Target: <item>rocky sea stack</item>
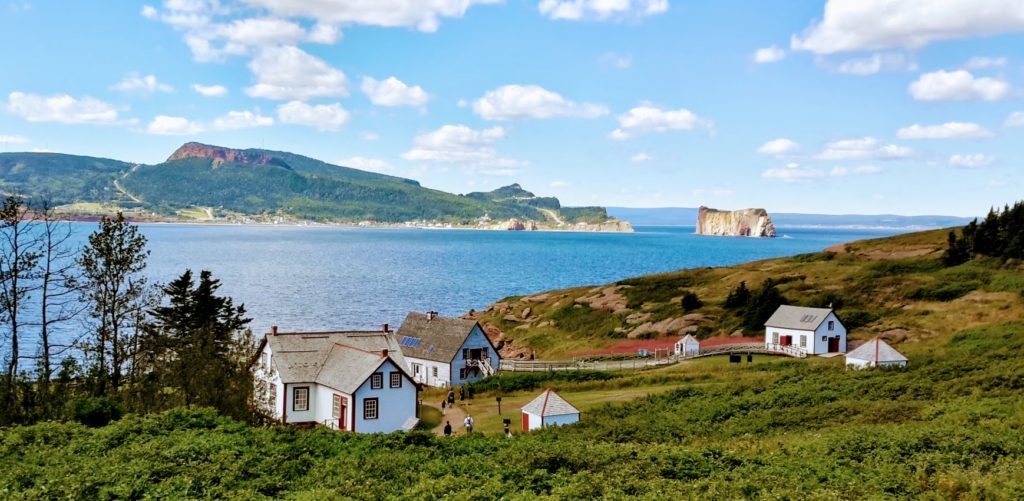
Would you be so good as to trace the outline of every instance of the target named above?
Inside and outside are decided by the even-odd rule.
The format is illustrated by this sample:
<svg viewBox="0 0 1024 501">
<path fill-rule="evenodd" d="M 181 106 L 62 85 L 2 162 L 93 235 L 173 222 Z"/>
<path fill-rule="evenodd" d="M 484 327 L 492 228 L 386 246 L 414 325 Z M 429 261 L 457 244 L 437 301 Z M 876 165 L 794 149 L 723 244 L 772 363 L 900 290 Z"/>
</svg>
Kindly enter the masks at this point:
<svg viewBox="0 0 1024 501">
<path fill-rule="evenodd" d="M 759 208 L 744 209 L 732 211 L 723 211 L 700 206 L 696 226 L 696 233 L 700 235 L 733 236 L 760 237 L 776 237 L 776 231 L 770 217 L 765 209 Z"/>
</svg>

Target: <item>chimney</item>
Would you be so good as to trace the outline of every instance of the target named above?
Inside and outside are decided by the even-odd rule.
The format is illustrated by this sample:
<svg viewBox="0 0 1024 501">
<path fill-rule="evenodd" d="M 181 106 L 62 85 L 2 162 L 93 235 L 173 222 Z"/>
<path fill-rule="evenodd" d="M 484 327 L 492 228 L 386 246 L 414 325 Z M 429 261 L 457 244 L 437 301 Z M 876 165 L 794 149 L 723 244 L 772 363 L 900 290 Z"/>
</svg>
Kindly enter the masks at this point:
<svg viewBox="0 0 1024 501">
<path fill-rule="evenodd" d="M 435 311 L 428 311 L 427 314 L 427 318 L 428 320 L 432 320 L 437 317 L 437 312 Z"/>
<path fill-rule="evenodd" d="M 387 358 L 389 354 L 389 350 L 387 349 L 383 349 L 382 352 L 382 356 L 383 358 Z"/>
<path fill-rule="evenodd" d="M 382 326 L 382 331 L 386 333 L 389 332 L 389 324 L 385 323 Z"/>
<path fill-rule="evenodd" d="M 276 325 L 272 325 L 274 326 L 271 326 L 271 335 L 276 336 L 278 333 L 278 328 Z"/>
</svg>

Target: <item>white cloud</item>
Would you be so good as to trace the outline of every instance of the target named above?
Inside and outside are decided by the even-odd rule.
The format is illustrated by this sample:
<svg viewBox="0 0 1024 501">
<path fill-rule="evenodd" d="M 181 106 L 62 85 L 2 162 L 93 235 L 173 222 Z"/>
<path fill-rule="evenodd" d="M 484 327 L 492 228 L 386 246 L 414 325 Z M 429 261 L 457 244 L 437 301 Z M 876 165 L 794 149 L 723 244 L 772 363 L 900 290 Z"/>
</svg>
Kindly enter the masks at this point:
<svg viewBox="0 0 1024 501">
<path fill-rule="evenodd" d="M 618 117 L 619 127 L 609 134 L 612 139 L 621 140 L 628 139 L 642 133 L 651 132 L 662 132 L 676 130 L 691 130 L 699 127 L 711 129 L 714 125 L 711 121 L 698 116 L 688 109 L 667 110 L 651 105 L 642 105 L 631 109 Z"/>
<path fill-rule="evenodd" d="M 877 166 L 867 165 L 849 168 L 841 166 L 837 166 L 832 169 L 830 173 L 831 177 L 844 177 L 853 176 L 868 175 L 880 173 L 883 170 Z"/>
<path fill-rule="evenodd" d="M 796 163 L 789 163 L 786 167 L 769 169 L 762 173 L 762 177 L 767 178 L 774 178 L 783 180 L 785 182 L 790 182 L 805 181 L 823 177 L 824 173 L 817 169 L 803 167 Z"/>
<path fill-rule="evenodd" d="M 146 131 L 151 134 L 160 135 L 185 135 L 196 134 L 203 131 L 202 126 L 185 118 L 163 115 L 158 115 L 148 125 Z"/>
<path fill-rule="evenodd" d="M 127 92 L 150 93 L 159 92 L 173 92 L 173 87 L 169 85 L 159 82 L 157 78 L 153 75 L 140 76 L 138 73 L 132 72 L 127 75 L 118 83 L 110 87 L 115 91 Z"/>
<path fill-rule="evenodd" d="M 1008 116 L 1004 122 L 1004 127 L 1024 127 L 1024 111 L 1017 111 L 1012 113 Z"/>
<path fill-rule="evenodd" d="M 833 69 L 839 73 L 863 76 L 876 74 L 883 71 L 916 70 L 918 65 L 910 60 L 902 53 L 876 53 L 864 58 L 857 58 L 846 60 L 841 63 Z"/>
<path fill-rule="evenodd" d="M 1024 30 L 1024 4 L 1017 0 L 827 0 L 823 18 L 806 29 L 802 35 L 792 35 L 791 46 L 794 50 L 805 50 L 820 54 L 829 54 L 839 52 L 896 48 L 917 49 L 935 41 L 997 34 Z"/>
<path fill-rule="evenodd" d="M 204 96 L 211 97 L 219 97 L 227 95 L 228 91 L 227 88 L 221 85 L 212 85 L 208 86 L 199 84 L 193 84 L 192 88 L 196 92 Z"/>
<path fill-rule="evenodd" d="M 437 129 L 417 135 L 415 140 L 413 149 L 401 155 L 402 159 L 429 162 L 440 162 L 470 164 L 491 164 L 506 168 L 515 165 L 514 161 L 499 158 L 494 146 L 495 141 L 506 136 L 503 127 L 491 127 L 487 129 L 472 129 L 464 125 L 445 125 Z"/>
<path fill-rule="evenodd" d="M 752 57 L 754 62 L 759 63 L 772 63 L 780 61 L 785 57 L 786 51 L 774 45 L 764 48 L 760 48 L 755 51 Z"/>
<path fill-rule="evenodd" d="M 968 69 L 981 70 L 1005 67 L 1008 61 L 1006 57 L 989 57 L 977 56 L 972 58 L 965 63 L 964 68 Z"/>
<path fill-rule="evenodd" d="M 412 27 L 425 32 L 437 31 L 442 17 L 461 18 L 472 5 L 500 3 L 500 0 L 364 0 L 360 1 L 346 0 L 243 0 L 248 4 L 265 8 L 277 15 L 315 19 L 322 23 L 337 25 L 358 24 L 387 27 Z"/>
<path fill-rule="evenodd" d="M 343 72 L 332 67 L 322 60 L 305 52 L 295 46 L 265 47 L 257 57 L 249 63 L 249 68 L 257 80 L 256 84 L 246 89 L 248 96 L 279 100 L 304 100 L 320 97 L 348 97 L 347 79 Z"/>
<path fill-rule="evenodd" d="M 630 157 L 630 162 L 637 163 L 645 162 L 653 160 L 653 157 L 645 152 L 640 152 Z"/>
<path fill-rule="evenodd" d="M 10 112 L 30 122 L 90 123 L 97 124 L 114 124 L 119 122 L 119 112 L 114 106 L 99 100 L 89 97 L 78 99 L 66 94 L 60 94 L 47 97 L 19 92 L 11 92 L 9 96 L 7 108 Z"/>
<path fill-rule="evenodd" d="M 272 117 L 266 117 L 250 111 L 230 111 L 226 114 L 213 120 L 212 128 L 218 130 L 229 130 L 273 125 L 274 121 Z"/>
<path fill-rule="evenodd" d="M 506 85 L 487 92 L 473 103 L 473 111 L 486 120 L 539 119 L 562 117 L 594 118 L 608 114 L 608 108 L 598 104 L 574 102 L 556 93 L 535 85 Z"/>
<path fill-rule="evenodd" d="M 983 168 L 992 164 L 996 160 L 993 156 L 982 154 L 968 154 L 964 155 L 957 154 L 950 156 L 949 163 L 950 165 L 955 167 L 972 169 Z"/>
<path fill-rule="evenodd" d="M 992 132 L 975 123 L 965 122 L 948 122 L 938 125 L 924 126 L 917 124 L 899 129 L 897 136 L 901 139 L 946 139 L 979 138 L 989 137 L 993 135 Z"/>
<path fill-rule="evenodd" d="M 306 40 L 313 43 L 331 45 L 336 43 L 341 40 L 342 35 L 337 26 L 329 24 L 317 24 L 314 28 L 307 33 Z"/>
<path fill-rule="evenodd" d="M 429 96 L 421 86 L 410 86 L 393 76 L 383 80 L 377 80 L 370 77 L 364 77 L 360 88 L 369 98 L 373 104 L 390 107 L 401 106 L 424 107 L 429 100 Z"/>
<path fill-rule="evenodd" d="M 558 20 L 577 20 L 588 19 L 601 20 L 648 16 L 662 14 L 669 9 L 669 0 L 541 0 L 538 5 L 538 9 L 541 14 L 551 19 Z"/>
<path fill-rule="evenodd" d="M 0 135 L 0 143 L 7 144 L 22 144 L 30 142 L 29 138 L 19 135 Z"/>
<path fill-rule="evenodd" d="M 338 103 L 326 105 L 311 105 L 298 101 L 292 101 L 278 106 L 277 111 L 278 120 L 282 123 L 306 126 L 325 131 L 333 131 L 341 129 L 349 120 L 350 114 Z"/>
<path fill-rule="evenodd" d="M 553 181 L 548 185 L 552 188 L 558 189 L 562 188 L 566 188 L 571 186 L 571 184 L 567 182 L 559 180 L 555 180 L 557 181 Z"/>
<path fill-rule="evenodd" d="M 935 72 L 923 74 L 919 79 L 911 83 L 907 90 L 914 99 L 924 101 L 994 101 L 1004 99 L 1010 95 L 1010 86 L 1006 81 L 985 77 L 976 77 L 966 70 L 945 71 L 941 70 Z"/>
<path fill-rule="evenodd" d="M 346 159 L 340 160 L 337 165 L 355 168 L 361 170 L 382 173 L 394 172 L 395 167 L 386 161 L 379 159 L 368 158 L 359 156 L 355 156 Z"/>
<path fill-rule="evenodd" d="M 227 40 L 229 44 L 233 43 L 244 46 L 291 45 L 303 40 L 307 37 L 306 31 L 298 24 L 291 21 L 275 18 L 249 18 L 235 20 L 230 23 L 216 26 L 211 34 L 216 38 L 222 38 Z"/>
<path fill-rule="evenodd" d="M 604 67 L 607 68 L 623 70 L 631 67 L 633 63 L 633 59 L 632 55 L 626 54 L 620 54 L 613 52 L 604 52 L 598 59 L 599 64 Z"/>
<path fill-rule="evenodd" d="M 909 148 L 890 144 L 883 144 L 875 138 L 871 137 L 845 139 L 831 142 L 826 147 L 816 158 L 823 160 L 861 160 L 866 159 L 893 160 L 907 158 L 913 155 L 913 151 Z"/>
<path fill-rule="evenodd" d="M 380 136 L 376 132 L 364 131 L 358 136 L 365 141 L 374 141 L 378 140 Z"/>
<path fill-rule="evenodd" d="M 144 5 L 139 13 L 144 17 L 150 19 L 156 19 L 159 15 L 157 9 L 150 5 Z"/>
<path fill-rule="evenodd" d="M 786 138 L 781 138 L 768 141 L 756 150 L 758 153 L 766 155 L 781 156 L 794 153 L 800 149 L 798 143 Z"/>
</svg>

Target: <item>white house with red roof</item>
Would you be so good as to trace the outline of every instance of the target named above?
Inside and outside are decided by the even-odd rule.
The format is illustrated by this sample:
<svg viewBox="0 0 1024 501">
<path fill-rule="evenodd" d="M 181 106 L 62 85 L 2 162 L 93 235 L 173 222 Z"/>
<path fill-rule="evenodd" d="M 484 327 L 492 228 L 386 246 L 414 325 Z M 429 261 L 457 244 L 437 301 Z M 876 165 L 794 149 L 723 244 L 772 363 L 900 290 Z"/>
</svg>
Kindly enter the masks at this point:
<svg viewBox="0 0 1024 501">
<path fill-rule="evenodd" d="M 408 373 L 405 359 L 391 331 L 386 326 L 380 331 L 307 332 L 281 333 L 275 327 L 263 338 L 257 351 L 256 380 L 255 394 L 269 414 L 282 423 L 301 425 L 323 425 L 333 429 L 365 433 L 388 432 L 411 429 L 418 423 L 417 406 L 419 386 Z"/>
<path fill-rule="evenodd" d="M 580 411 L 551 389 L 547 389 L 541 394 L 522 408 L 522 414 L 523 432 L 546 427 L 570 424 L 578 422 L 580 417 Z"/>
</svg>

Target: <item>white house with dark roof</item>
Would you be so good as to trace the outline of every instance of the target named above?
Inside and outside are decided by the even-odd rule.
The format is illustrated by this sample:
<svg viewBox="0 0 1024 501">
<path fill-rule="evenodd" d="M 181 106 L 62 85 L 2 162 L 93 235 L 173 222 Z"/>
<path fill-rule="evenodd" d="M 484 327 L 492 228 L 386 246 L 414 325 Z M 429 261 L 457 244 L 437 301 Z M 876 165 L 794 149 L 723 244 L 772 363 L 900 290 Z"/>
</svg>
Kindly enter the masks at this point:
<svg viewBox="0 0 1024 501">
<path fill-rule="evenodd" d="M 905 367 L 908 362 L 907 358 L 884 341 L 876 337 L 846 354 L 846 365 L 856 368 L 885 367 Z"/>
<path fill-rule="evenodd" d="M 549 388 L 522 408 L 522 421 L 523 431 L 527 431 L 552 426 L 571 424 L 579 421 L 580 411 L 555 392 Z"/>
<path fill-rule="evenodd" d="M 368 433 L 409 430 L 417 424 L 418 385 L 407 371 L 406 362 L 391 332 L 386 327 L 380 331 L 311 332 L 280 333 L 275 326 L 260 342 L 256 369 L 256 396 L 261 397 L 266 410 L 281 423 L 307 425 L 321 424 L 334 429 Z"/>
<path fill-rule="evenodd" d="M 435 312 L 420 313 L 413 312 L 408 315 L 396 334 L 397 340 L 408 365 L 408 369 L 415 381 L 435 387 L 444 387 L 461 385 L 496 373 L 500 363 L 500 355 L 476 321 L 458 318 L 442 317 Z"/>
<path fill-rule="evenodd" d="M 809 355 L 833 353 L 845 353 L 847 346 L 847 330 L 831 308 L 816 308 L 781 305 L 765 323 L 765 346 L 770 351 L 779 351 L 797 349 Z"/>
</svg>

